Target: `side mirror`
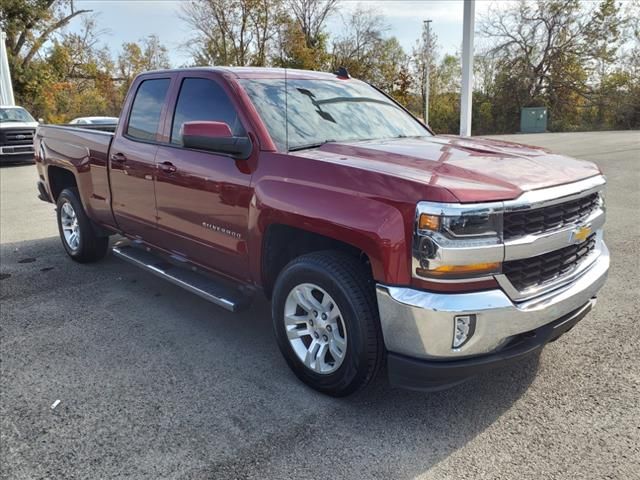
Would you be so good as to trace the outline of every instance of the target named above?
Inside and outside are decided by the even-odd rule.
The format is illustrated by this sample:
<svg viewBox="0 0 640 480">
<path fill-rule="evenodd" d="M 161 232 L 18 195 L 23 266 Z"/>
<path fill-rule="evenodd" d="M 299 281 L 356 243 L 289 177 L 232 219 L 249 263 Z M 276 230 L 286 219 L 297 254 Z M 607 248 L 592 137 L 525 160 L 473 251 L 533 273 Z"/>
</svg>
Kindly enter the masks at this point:
<svg viewBox="0 0 640 480">
<path fill-rule="evenodd" d="M 38 118 L 38 123 L 43 124 L 44 124 L 44 119 L 42 118 Z"/>
<path fill-rule="evenodd" d="M 233 136 L 230 128 L 225 122 L 205 121 L 193 121 L 191 122 L 185 122 L 182 127 L 182 138 L 183 144 L 186 148 L 190 148 L 228 154 L 237 159 L 247 159 L 251 153 L 252 149 L 252 144 L 250 139 L 246 137 Z"/>
</svg>

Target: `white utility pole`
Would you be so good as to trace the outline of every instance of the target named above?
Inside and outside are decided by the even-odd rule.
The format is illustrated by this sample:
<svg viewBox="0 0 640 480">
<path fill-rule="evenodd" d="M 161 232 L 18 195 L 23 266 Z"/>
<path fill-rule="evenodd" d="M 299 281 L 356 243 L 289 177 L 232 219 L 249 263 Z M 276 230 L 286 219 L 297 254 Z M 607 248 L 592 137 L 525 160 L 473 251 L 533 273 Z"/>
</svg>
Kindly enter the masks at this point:
<svg viewBox="0 0 640 480">
<path fill-rule="evenodd" d="M 463 40 L 462 49 L 462 72 L 460 133 L 461 136 L 471 136 L 472 110 L 473 73 L 474 51 L 474 30 L 475 0 L 464 0 Z"/>
<path fill-rule="evenodd" d="M 5 42 L 6 38 L 6 35 L 4 31 L 0 31 L 0 105 L 7 105 L 11 106 L 14 105 L 14 98 L 12 85 Z"/>
<path fill-rule="evenodd" d="M 424 85 L 425 93 L 424 97 L 425 101 L 424 106 L 424 123 L 428 125 L 429 119 L 429 106 L 430 84 L 430 64 L 432 56 L 432 49 L 430 31 L 430 24 L 433 20 L 424 20 L 422 24 L 426 27 L 423 30 L 423 44 L 424 52 L 423 60 L 425 64 L 424 73 L 425 71 Z"/>
</svg>

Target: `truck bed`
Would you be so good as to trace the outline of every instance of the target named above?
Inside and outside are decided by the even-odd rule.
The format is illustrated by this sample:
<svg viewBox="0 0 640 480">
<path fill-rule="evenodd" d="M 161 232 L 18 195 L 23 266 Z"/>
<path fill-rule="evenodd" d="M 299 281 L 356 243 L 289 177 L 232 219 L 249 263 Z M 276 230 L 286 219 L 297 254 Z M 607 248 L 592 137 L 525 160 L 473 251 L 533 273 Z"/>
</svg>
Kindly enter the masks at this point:
<svg viewBox="0 0 640 480">
<path fill-rule="evenodd" d="M 117 124 L 61 124 L 60 126 L 74 128 L 84 129 L 92 131 L 100 131 L 114 133 L 117 127 Z"/>
<path fill-rule="evenodd" d="M 36 155 L 36 162 L 39 175 L 42 180 L 47 179 L 47 184 L 55 187 L 55 173 L 63 169 L 73 171 L 78 183 L 78 188 L 87 211 L 92 218 L 99 223 L 112 224 L 113 220 L 110 207 L 110 192 L 108 172 L 109 150 L 114 133 L 69 126 L 44 125 L 38 127 L 34 144 Z M 54 199 L 56 192 L 49 192 Z"/>
<path fill-rule="evenodd" d="M 102 130 L 82 128 L 81 126 L 61 125 L 40 125 L 37 130 L 36 135 L 37 139 L 46 138 L 46 144 L 51 146 L 56 145 L 60 142 L 67 144 L 72 147 L 82 146 L 96 152 L 102 152 L 107 155 L 109 146 L 115 133 Z M 69 154 L 73 156 L 79 153 L 73 150 L 59 152 L 63 155 Z"/>
</svg>

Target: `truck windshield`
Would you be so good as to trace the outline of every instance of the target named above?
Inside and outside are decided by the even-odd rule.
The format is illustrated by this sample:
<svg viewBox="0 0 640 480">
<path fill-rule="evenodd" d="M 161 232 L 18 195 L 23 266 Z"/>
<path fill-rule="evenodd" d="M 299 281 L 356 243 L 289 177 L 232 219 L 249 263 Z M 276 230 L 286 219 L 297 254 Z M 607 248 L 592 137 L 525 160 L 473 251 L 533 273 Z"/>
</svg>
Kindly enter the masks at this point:
<svg viewBox="0 0 640 480">
<path fill-rule="evenodd" d="M 407 137 L 422 137 L 431 135 L 428 130 L 391 100 L 367 84 L 356 80 L 287 79 L 285 95 L 285 79 L 240 79 L 241 84 L 253 102 L 277 147 L 283 151 L 299 150 L 316 146 L 333 141 L 353 141 Z"/>
<path fill-rule="evenodd" d="M 27 111 L 22 108 L 16 107 L 10 108 L 0 108 L 0 123 L 11 122 L 35 122 L 35 120 Z"/>
</svg>

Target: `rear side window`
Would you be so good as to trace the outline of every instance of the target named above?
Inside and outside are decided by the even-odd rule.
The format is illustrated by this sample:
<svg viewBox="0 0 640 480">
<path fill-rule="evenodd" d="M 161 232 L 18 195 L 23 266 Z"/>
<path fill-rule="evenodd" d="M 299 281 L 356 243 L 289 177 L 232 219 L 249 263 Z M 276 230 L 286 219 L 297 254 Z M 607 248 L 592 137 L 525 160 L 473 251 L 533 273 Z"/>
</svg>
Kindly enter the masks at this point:
<svg viewBox="0 0 640 480">
<path fill-rule="evenodd" d="M 171 143 L 182 146 L 182 126 L 185 122 L 194 121 L 214 121 L 225 122 L 230 128 L 234 136 L 243 136 L 245 133 L 233 104 L 221 86 L 213 80 L 201 78 L 187 78 L 183 80 L 175 110 L 172 128 Z"/>
<path fill-rule="evenodd" d="M 144 140 L 155 141 L 159 126 L 162 109 L 170 83 L 170 79 L 152 79 L 143 81 L 140 85 L 135 96 L 131 110 L 127 131 L 127 135 L 134 138 Z"/>
</svg>

